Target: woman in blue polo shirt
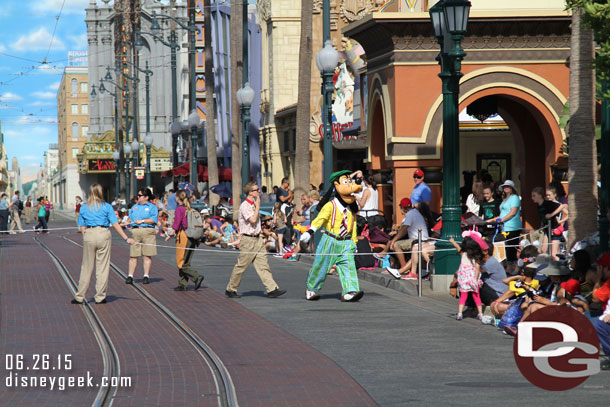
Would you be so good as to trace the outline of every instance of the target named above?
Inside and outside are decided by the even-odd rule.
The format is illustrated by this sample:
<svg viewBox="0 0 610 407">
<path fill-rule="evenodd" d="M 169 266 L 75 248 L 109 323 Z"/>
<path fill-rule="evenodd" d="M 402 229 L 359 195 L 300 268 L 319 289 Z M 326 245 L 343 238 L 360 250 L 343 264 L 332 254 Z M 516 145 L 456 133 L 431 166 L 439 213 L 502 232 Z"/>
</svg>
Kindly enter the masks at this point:
<svg viewBox="0 0 610 407">
<path fill-rule="evenodd" d="M 78 225 L 83 235 L 83 256 L 79 281 L 78 290 L 72 301 L 73 304 L 83 304 L 90 281 L 94 266 L 96 266 L 96 289 L 95 300 L 96 304 L 106 303 L 106 293 L 108 282 L 111 246 L 111 234 L 108 228 L 110 224 L 124 240 L 131 245 L 135 243 L 133 239 L 129 238 L 118 223 L 116 215 L 111 205 L 103 200 L 103 190 L 101 184 L 91 184 L 87 203 L 82 205 L 79 212 Z"/>
<path fill-rule="evenodd" d="M 522 227 L 520 205 L 521 207 L 521 201 L 512 180 L 506 180 L 501 186 L 503 193 L 503 200 L 500 206 L 500 216 L 487 220 L 488 223 L 495 222 L 503 222 L 503 231 L 506 233 L 505 238 L 507 242 L 506 253 L 507 259 L 510 263 L 517 261 L 517 255 L 516 246 L 518 245 Z"/>
</svg>

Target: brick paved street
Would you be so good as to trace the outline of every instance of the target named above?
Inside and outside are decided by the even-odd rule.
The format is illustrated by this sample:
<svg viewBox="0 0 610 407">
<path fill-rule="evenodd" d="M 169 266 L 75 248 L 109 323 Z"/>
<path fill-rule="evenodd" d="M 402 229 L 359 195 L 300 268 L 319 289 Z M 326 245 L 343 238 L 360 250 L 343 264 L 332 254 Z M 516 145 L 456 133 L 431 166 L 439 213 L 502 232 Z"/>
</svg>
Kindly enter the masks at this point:
<svg viewBox="0 0 610 407">
<path fill-rule="evenodd" d="M 512 339 L 472 320 L 458 322 L 453 319 L 454 304 L 432 298 L 421 299 L 364 282 L 360 285 L 366 293 L 361 303 L 349 304 L 339 302 L 340 287 L 336 277 L 328 277 L 319 302 L 304 301 L 304 282 L 309 266 L 305 261 L 291 263 L 275 258 L 269 258 L 276 282 L 289 293 L 279 299 L 267 299 L 253 268 L 246 272 L 239 291 L 244 297 L 229 300 L 222 294 L 237 256 L 236 250 L 216 250 L 195 253 L 193 265 L 205 273 L 206 279 L 200 291 L 173 292 L 177 278 L 173 248 L 159 248 L 159 255 L 155 257 L 149 285 L 141 285 L 141 265 L 136 272 L 136 283 L 161 302 L 214 350 L 227 368 L 235 384 L 238 400 L 241 406 L 372 405 L 396 406 L 421 405 L 484 406 L 514 397 L 515 390 L 526 392 L 529 401 L 538 405 L 574 404 L 585 398 L 590 405 L 602 405 L 607 401 L 608 377 L 605 372 L 593 376 L 578 388 L 561 394 L 545 392 L 530 385 L 517 370 L 512 354 Z M 214 405 L 215 398 L 208 368 L 186 341 L 118 275 L 111 271 L 108 304 L 93 306 L 108 330 L 119 353 L 122 376 L 132 376 L 132 388 L 118 390 L 114 405 Z M 70 293 L 48 256 L 34 242 L 30 233 L 22 236 L 3 237 L 0 255 L 1 310 L 0 339 L 3 353 L 65 352 L 69 348 L 75 356 L 75 369 L 101 371 L 100 350 L 78 306 L 69 304 Z M 90 404 L 96 394 L 86 391 L 59 393 L 41 389 L 4 389 L 0 390 L 0 405 L 45 405 L 77 405 Z M 78 278 L 82 249 L 62 239 L 62 234 L 80 243 L 81 236 L 72 231 L 55 233 L 41 238 L 65 263 L 73 277 Z M 126 273 L 129 248 L 118 237 L 113 243 L 112 262 Z M 158 244 L 173 246 L 173 241 L 158 239 Z M 43 329 L 52 330 L 54 336 L 42 334 Z M 92 286 L 87 299 L 92 300 Z"/>
</svg>

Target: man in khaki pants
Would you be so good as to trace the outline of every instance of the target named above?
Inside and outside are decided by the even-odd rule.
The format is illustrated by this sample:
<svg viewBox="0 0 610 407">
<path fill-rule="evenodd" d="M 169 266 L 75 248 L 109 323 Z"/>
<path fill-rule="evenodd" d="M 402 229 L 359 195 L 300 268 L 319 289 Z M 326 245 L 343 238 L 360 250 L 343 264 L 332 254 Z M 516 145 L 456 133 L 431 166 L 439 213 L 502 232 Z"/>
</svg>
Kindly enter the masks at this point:
<svg viewBox="0 0 610 407">
<path fill-rule="evenodd" d="M 244 187 L 244 192 L 247 196 L 240 206 L 239 213 L 239 229 L 241 233 L 240 246 L 240 253 L 238 261 L 233 270 L 225 292 L 226 296 L 230 298 L 237 298 L 241 297 L 237 292 L 243 274 L 249 265 L 253 263 L 256 271 L 266 289 L 267 296 L 271 298 L 279 297 L 287 292 L 284 290 L 280 290 L 273 278 L 270 268 L 267 261 L 267 253 L 261 233 L 261 224 L 259 214 L 260 207 L 259 188 L 255 182 L 250 181 Z"/>
<path fill-rule="evenodd" d="M 25 220 L 26 224 L 29 224 L 31 219 L 32 219 L 32 211 L 33 211 L 31 198 L 32 197 L 28 196 L 26 201 L 24 204 L 24 208 Z"/>
<path fill-rule="evenodd" d="M 131 232 L 133 238 L 137 244 L 130 246 L 129 274 L 125 281 L 126 284 L 132 284 L 139 257 L 143 257 L 143 265 L 144 271 L 143 284 L 149 284 L 149 276 L 152 265 L 152 256 L 157 255 L 156 242 L 156 234 L 155 227 L 158 221 L 158 209 L 151 201 L 153 197 L 152 193 L 147 187 L 138 191 L 137 198 L 137 203 L 129 210 L 129 218 L 131 221 Z"/>
<path fill-rule="evenodd" d="M 19 233 L 24 233 L 21 222 L 20 215 L 21 210 L 20 205 L 20 192 L 16 190 L 11 200 L 12 206 L 10 209 L 11 214 L 11 218 L 10 233 L 15 234 L 14 230 L 16 226 Z"/>
</svg>

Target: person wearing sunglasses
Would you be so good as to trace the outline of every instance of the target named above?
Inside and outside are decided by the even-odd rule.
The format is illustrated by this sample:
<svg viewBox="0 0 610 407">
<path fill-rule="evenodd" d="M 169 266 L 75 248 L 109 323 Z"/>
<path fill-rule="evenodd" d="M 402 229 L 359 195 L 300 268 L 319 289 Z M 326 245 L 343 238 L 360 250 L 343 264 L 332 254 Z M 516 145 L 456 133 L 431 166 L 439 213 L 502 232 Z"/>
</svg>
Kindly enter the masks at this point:
<svg viewBox="0 0 610 407">
<path fill-rule="evenodd" d="M 267 297 L 272 298 L 278 297 L 286 293 L 286 290 L 281 290 L 274 280 L 268 263 L 264 237 L 261 235 L 260 204 L 260 191 L 256 182 L 250 181 L 244 185 L 244 193 L 247 195 L 245 200 L 241 203 L 239 210 L 239 230 L 241 234 L 240 243 L 240 254 L 233 270 L 226 288 L 225 295 L 230 298 L 241 298 L 237 291 L 239 287 L 243 274 L 251 263 L 253 265 L 258 275 L 266 289 Z"/>
<path fill-rule="evenodd" d="M 136 204 L 132 206 L 129 212 L 129 219 L 131 219 L 131 231 L 133 239 L 140 244 L 132 245 L 130 249 L 129 274 L 125 281 L 126 284 L 132 284 L 139 257 L 143 257 L 143 266 L 144 272 L 143 283 L 148 285 L 153 256 L 157 255 L 155 227 L 158 221 L 158 209 L 151 201 L 153 197 L 152 192 L 147 188 L 138 190 Z"/>
<path fill-rule="evenodd" d="M 431 200 L 431 190 L 429 186 L 424 182 L 424 172 L 420 169 L 416 169 L 413 174 L 413 179 L 415 185 L 410 196 L 411 203 L 415 208 L 421 202 L 425 202 L 429 207 Z"/>
</svg>

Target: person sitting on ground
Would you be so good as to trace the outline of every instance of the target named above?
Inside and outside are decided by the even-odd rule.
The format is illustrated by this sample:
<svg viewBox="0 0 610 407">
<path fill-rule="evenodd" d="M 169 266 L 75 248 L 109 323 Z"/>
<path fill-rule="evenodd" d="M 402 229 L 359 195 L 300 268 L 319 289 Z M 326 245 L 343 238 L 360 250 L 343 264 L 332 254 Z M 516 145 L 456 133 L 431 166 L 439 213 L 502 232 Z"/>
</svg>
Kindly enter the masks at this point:
<svg viewBox="0 0 610 407">
<path fill-rule="evenodd" d="M 267 215 L 262 219 L 261 226 L 261 233 L 265 241 L 265 247 L 268 252 L 272 252 L 277 250 L 278 244 L 278 237 L 275 231 L 272 223 L 273 219 L 271 216 Z"/>
<path fill-rule="evenodd" d="M 538 272 L 548 277 L 548 283 L 546 283 L 542 290 L 538 291 L 537 287 L 527 291 L 527 294 L 522 305 L 523 315 L 520 322 L 524 321 L 534 312 L 547 306 L 565 305 L 569 303 L 566 291 L 560 286 L 561 280 L 560 276 L 566 276 L 570 274 L 569 269 L 559 262 L 555 261 L 551 261 L 546 267 L 537 268 Z M 511 326 L 506 325 L 504 330 L 508 335 L 515 336 L 517 332 L 517 325 Z M 534 269 L 531 266 L 526 268 L 528 271 Z"/>
<path fill-rule="evenodd" d="M 222 219 L 225 221 L 222 224 L 221 229 L 223 237 L 222 238 L 222 242 L 225 243 L 230 246 L 234 246 L 234 242 L 238 240 L 237 234 L 236 234 L 234 229 L 233 224 L 226 219 Z"/>
<path fill-rule="evenodd" d="M 585 299 L 590 297 L 596 280 L 597 271 L 592 266 L 591 257 L 588 251 L 582 249 L 574 252 L 570 261 L 569 266 L 572 271 L 574 276 L 580 282 L 580 293 Z M 610 265 L 610 254 L 606 255 L 608 261 L 608 265 Z"/>
<path fill-rule="evenodd" d="M 404 217 L 400 228 L 396 234 L 390 241 L 388 245 L 389 250 L 394 252 L 400 263 L 400 269 L 396 269 L 389 267 L 385 269 L 393 276 L 399 280 L 404 273 L 409 278 L 418 278 L 415 273 L 410 272 L 410 268 L 411 264 L 407 262 L 404 252 L 410 252 L 414 243 L 418 238 L 418 230 L 421 229 L 422 233 L 422 240 L 427 240 L 429 236 L 425 219 L 418 210 L 414 208 L 409 198 L 403 198 L 400 203 L 400 209 Z M 378 255 L 383 258 L 386 253 L 382 253 Z"/>
<path fill-rule="evenodd" d="M 515 277 L 523 276 L 523 273 L 527 266 L 534 264 L 534 270 L 541 265 L 547 264 L 550 260 L 550 256 L 542 255 L 538 260 L 538 251 L 535 247 L 531 245 L 525 248 L 524 247 L 518 262 L 519 273 Z M 515 292 L 509 288 L 504 293 L 491 303 L 490 307 L 493 315 L 497 318 L 501 318 L 506 311 L 515 300 Z M 501 282 L 506 285 L 510 283 L 510 276 Z M 535 271 L 531 278 L 533 279 L 536 275 Z"/>
<path fill-rule="evenodd" d="M 220 245 L 222 238 L 223 237 L 221 233 L 216 231 L 210 228 L 206 230 L 205 229 L 204 235 L 205 239 L 204 244 L 208 246 L 213 246 Z"/>
<path fill-rule="evenodd" d="M 481 266 L 481 277 L 483 284 L 479 291 L 482 303 L 489 306 L 510 288 L 503 282 L 507 277 L 504 267 L 493 257 L 493 246 L 486 240 L 489 246 L 488 249 L 483 251 L 483 263 Z M 474 305 L 473 301 L 470 300 L 466 303 L 469 307 Z"/>
</svg>

